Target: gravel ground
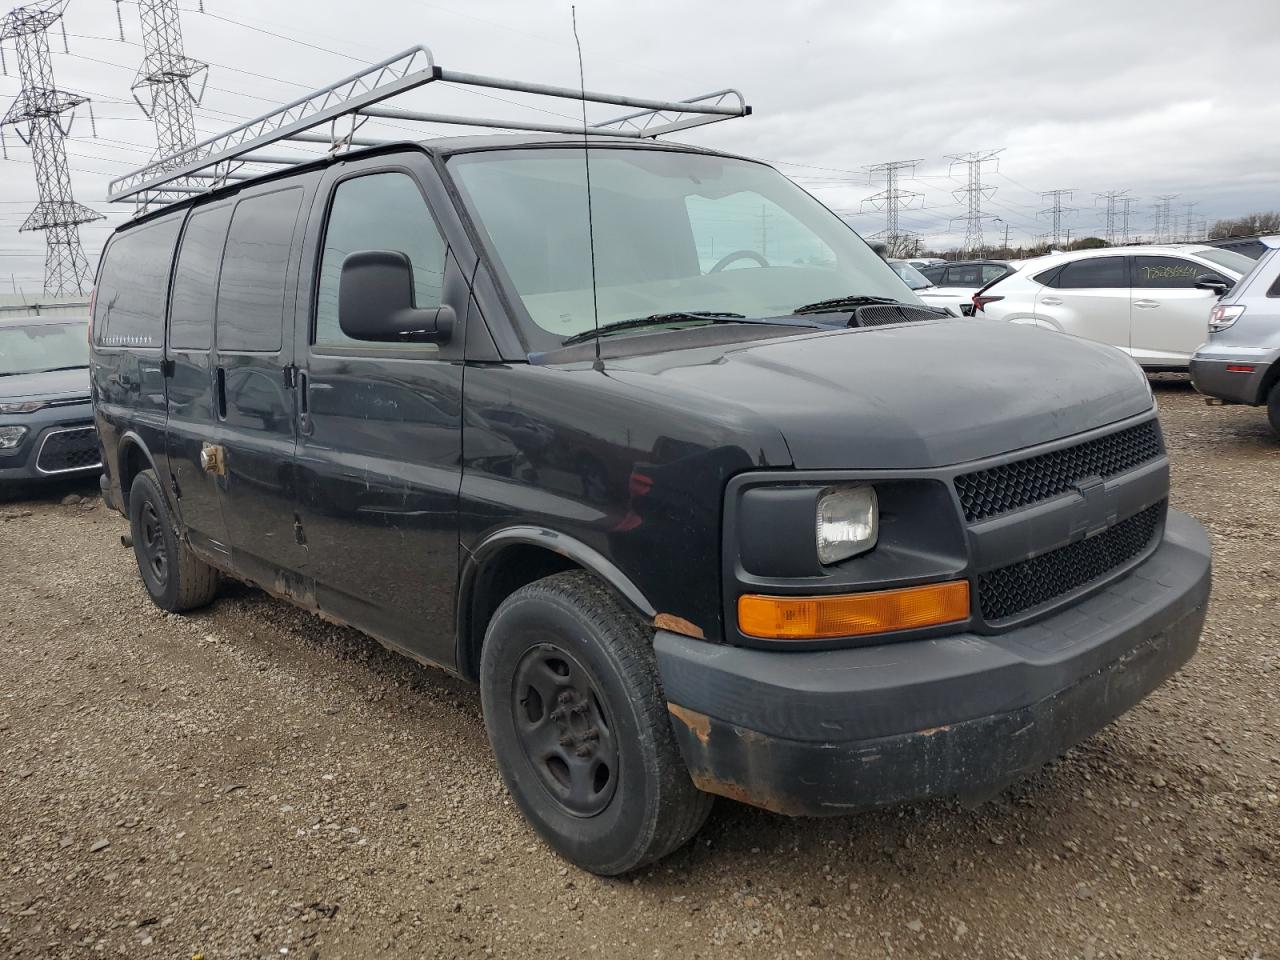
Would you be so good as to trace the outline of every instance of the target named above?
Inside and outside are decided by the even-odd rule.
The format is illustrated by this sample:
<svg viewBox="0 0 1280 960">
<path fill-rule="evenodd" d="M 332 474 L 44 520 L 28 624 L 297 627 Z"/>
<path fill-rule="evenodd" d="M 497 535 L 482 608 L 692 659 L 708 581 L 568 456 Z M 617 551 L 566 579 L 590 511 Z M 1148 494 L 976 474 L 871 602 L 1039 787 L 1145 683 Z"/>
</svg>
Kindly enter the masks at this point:
<svg viewBox="0 0 1280 960">
<path fill-rule="evenodd" d="M 121 537 L 126 523 L 95 500 L 65 504 L 66 487 L 0 506 L 0 656 L 0 954 L 17 957 L 483 957 L 719 957 L 1280 958 L 1280 608 L 1280 451 L 1257 409 L 1206 408 L 1183 381 L 1156 385 L 1174 465 L 1174 502 L 1207 522 L 1217 551 L 1214 599 L 1200 654 L 1140 707 L 1048 768 L 975 810 L 942 802 L 838 820 L 791 820 L 722 801 L 695 842 L 652 870 L 625 880 L 600 880 L 566 866 L 523 825 L 492 765 L 474 690 L 248 588 L 231 586 L 212 608 L 193 616 L 168 616 L 149 604 Z"/>
</svg>

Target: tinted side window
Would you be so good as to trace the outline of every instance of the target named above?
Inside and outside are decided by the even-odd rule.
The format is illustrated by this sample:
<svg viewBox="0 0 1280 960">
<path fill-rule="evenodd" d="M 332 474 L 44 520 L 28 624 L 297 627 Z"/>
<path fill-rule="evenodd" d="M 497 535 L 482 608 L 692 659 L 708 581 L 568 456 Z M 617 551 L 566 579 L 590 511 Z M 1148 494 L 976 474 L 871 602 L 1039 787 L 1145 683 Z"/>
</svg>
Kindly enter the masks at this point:
<svg viewBox="0 0 1280 960">
<path fill-rule="evenodd" d="M 97 343 L 108 346 L 136 346 L 160 348 L 163 344 L 165 309 L 174 248 L 182 221 L 181 215 L 172 215 L 144 226 L 118 233 L 107 249 L 96 292 L 94 326 Z"/>
<path fill-rule="evenodd" d="M 1120 288 L 1127 287 L 1124 259 L 1120 257 L 1097 257 L 1074 261 L 1066 264 L 1055 285 L 1062 289 L 1081 289 Z"/>
<path fill-rule="evenodd" d="M 948 267 L 946 285 L 964 287 L 979 287 L 983 285 L 980 276 L 980 268 L 976 265 L 965 265 Z"/>
<path fill-rule="evenodd" d="M 1216 272 L 1207 267 L 1180 258 L 1163 256 L 1135 256 L 1134 261 L 1134 275 L 1133 286 L 1144 288 L 1193 288 L 1196 279 L 1204 274 L 1217 276 Z"/>
<path fill-rule="evenodd" d="M 407 255 L 413 268 L 415 304 L 419 309 L 440 306 L 446 244 L 415 181 L 405 173 L 383 172 L 341 181 L 335 191 L 326 229 L 319 276 L 314 343 L 321 346 L 404 349 L 419 353 L 439 348 L 423 344 L 367 343 L 350 339 L 340 329 L 338 313 L 340 276 L 343 260 L 353 252 L 372 250 L 393 250 Z"/>
<path fill-rule="evenodd" d="M 204 350 L 211 346 L 213 318 L 219 268 L 232 210 L 231 203 L 220 206 L 198 210 L 189 219 L 182 239 L 175 271 L 170 309 L 170 348 Z"/>
<path fill-rule="evenodd" d="M 925 267 L 920 269 L 921 274 L 923 275 L 933 283 L 938 285 L 944 274 L 945 268 L 941 266 L 935 265 Z"/>
<path fill-rule="evenodd" d="M 1063 269 L 1063 265 L 1059 265 L 1034 275 L 1033 279 L 1037 282 L 1050 287 L 1057 287 L 1059 278 Z"/>
<path fill-rule="evenodd" d="M 217 345 L 220 350 L 274 352 L 281 348 L 286 282 L 296 218 L 304 194 L 300 186 L 285 190 L 249 197 L 238 202 L 232 217 L 223 259 L 217 298 Z"/>
</svg>

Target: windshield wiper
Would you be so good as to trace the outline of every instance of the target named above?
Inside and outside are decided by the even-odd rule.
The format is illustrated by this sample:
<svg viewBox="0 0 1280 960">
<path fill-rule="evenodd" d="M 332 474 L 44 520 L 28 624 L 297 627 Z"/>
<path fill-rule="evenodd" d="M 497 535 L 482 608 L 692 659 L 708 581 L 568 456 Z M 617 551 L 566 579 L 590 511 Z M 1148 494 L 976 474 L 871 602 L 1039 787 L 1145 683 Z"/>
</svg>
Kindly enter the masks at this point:
<svg viewBox="0 0 1280 960">
<path fill-rule="evenodd" d="M 842 297 L 815 302 L 795 308 L 790 312 L 794 315 L 800 315 L 836 312 L 850 312 L 859 307 L 873 305 L 911 305 L 892 298 L 860 295 L 851 295 Z"/>
<path fill-rule="evenodd" d="M 89 369 L 89 364 L 75 364 L 73 365 L 62 366 L 36 371 L 32 371 L 41 373 L 62 371 L 78 369 Z"/>
<path fill-rule="evenodd" d="M 563 347 L 587 341 L 599 336 L 603 336 L 616 332 L 620 332 L 687 320 L 700 321 L 711 323 L 742 323 L 759 322 L 749 320 L 743 315 L 737 313 L 712 311 L 676 311 L 612 322 L 572 336 L 562 341 Z"/>
</svg>

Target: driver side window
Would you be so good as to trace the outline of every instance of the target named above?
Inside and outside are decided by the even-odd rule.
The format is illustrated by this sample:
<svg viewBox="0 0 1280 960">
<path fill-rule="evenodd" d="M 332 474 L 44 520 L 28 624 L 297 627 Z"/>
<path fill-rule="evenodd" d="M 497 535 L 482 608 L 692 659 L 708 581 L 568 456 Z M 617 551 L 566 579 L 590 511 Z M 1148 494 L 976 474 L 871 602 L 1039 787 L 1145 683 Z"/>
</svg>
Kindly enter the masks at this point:
<svg viewBox="0 0 1280 960">
<path fill-rule="evenodd" d="M 350 339 L 341 331 L 338 314 L 339 286 L 343 261 L 354 251 L 389 250 L 405 253 L 413 269 L 415 306 L 428 309 L 440 305 L 446 245 L 415 181 L 403 172 L 381 172 L 340 181 L 334 193 L 325 232 L 318 287 L 313 343 L 319 347 L 370 348 L 370 344 Z M 404 350 L 417 353 L 438 351 L 438 346 L 418 343 L 378 343 L 377 350 Z"/>
<path fill-rule="evenodd" d="M 701 272 L 705 274 L 723 262 L 722 269 L 765 265 L 776 266 L 802 265 L 835 268 L 836 257 L 833 251 L 793 217 L 769 200 L 753 192 L 740 192 L 721 197 L 687 196 L 685 203 Z"/>
</svg>

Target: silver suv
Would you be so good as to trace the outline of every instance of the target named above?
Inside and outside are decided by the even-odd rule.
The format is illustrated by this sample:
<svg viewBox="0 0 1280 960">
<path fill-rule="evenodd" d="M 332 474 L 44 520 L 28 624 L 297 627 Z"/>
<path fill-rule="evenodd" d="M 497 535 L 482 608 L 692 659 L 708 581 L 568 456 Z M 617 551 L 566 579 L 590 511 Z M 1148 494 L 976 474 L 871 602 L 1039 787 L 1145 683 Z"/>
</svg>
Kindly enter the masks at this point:
<svg viewBox="0 0 1280 960">
<path fill-rule="evenodd" d="M 1280 436 L 1280 254 L 1280 235 L 1262 239 L 1267 249 L 1253 270 L 1240 280 L 1211 312 L 1209 340 L 1198 349 L 1190 363 L 1191 378 L 1197 390 L 1209 397 L 1236 404 L 1266 405 L 1271 428 Z"/>
</svg>

